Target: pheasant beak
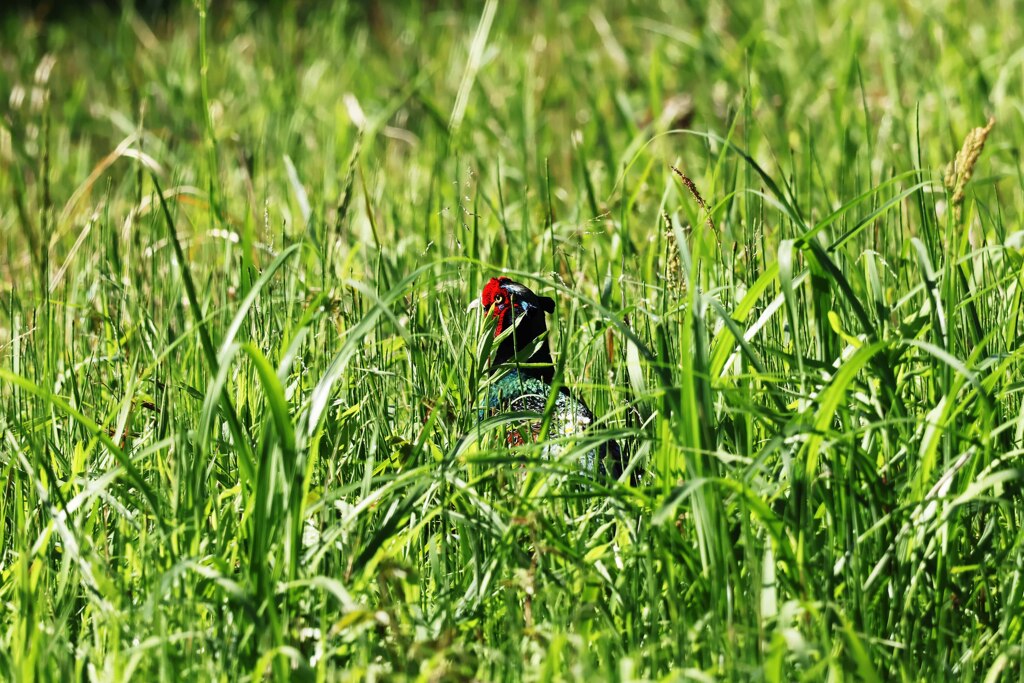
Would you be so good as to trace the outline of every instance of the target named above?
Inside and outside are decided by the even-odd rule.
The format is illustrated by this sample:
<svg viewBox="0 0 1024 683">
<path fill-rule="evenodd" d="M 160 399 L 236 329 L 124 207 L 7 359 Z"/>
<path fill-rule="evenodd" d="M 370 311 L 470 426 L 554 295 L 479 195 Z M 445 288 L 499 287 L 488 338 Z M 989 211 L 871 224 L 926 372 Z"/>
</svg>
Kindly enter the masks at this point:
<svg viewBox="0 0 1024 683">
<path fill-rule="evenodd" d="M 483 307 L 480 298 L 475 298 L 468 306 L 466 310 L 467 314 L 475 310 L 482 310 Z"/>
</svg>

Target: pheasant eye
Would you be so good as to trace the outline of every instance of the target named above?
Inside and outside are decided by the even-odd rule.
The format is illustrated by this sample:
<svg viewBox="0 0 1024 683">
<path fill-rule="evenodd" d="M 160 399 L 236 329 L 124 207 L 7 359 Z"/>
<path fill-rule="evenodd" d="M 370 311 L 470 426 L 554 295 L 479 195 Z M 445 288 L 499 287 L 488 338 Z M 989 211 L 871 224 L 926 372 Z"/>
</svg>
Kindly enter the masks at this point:
<svg viewBox="0 0 1024 683">
<path fill-rule="evenodd" d="M 500 295 L 495 296 L 494 301 L 496 303 L 502 303 L 504 299 L 503 295 L 498 294 Z"/>
</svg>

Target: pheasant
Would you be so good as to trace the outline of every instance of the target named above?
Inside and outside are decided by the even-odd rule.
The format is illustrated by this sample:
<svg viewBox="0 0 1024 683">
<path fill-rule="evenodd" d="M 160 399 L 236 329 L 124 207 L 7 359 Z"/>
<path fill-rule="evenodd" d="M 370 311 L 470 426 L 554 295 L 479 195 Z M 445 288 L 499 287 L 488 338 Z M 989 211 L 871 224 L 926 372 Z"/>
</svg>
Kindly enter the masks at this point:
<svg viewBox="0 0 1024 683">
<path fill-rule="evenodd" d="M 495 338 L 500 340 L 489 369 L 491 377 L 487 403 L 492 414 L 520 411 L 543 414 L 553 390 L 554 367 L 548 341 L 545 314 L 555 312 L 553 298 L 538 295 L 524 285 L 505 277 L 489 279 L 478 302 L 486 314 L 496 319 Z M 551 438 L 571 438 L 582 434 L 594 421 L 594 415 L 583 401 L 571 393 L 567 387 L 561 385 L 554 399 L 548 433 Z M 609 474 L 616 477 L 622 472 L 621 450 L 615 440 L 608 440 L 595 450 L 590 450 L 581 459 L 580 465 L 587 474 Z M 510 429 L 506 437 L 509 445 L 523 445 L 528 437 L 537 440 L 540 436 L 544 421 L 533 420 L 525 429 Z M 530 352 L 529 357 L 523 361 L 522 356 Z"/>
</svg>

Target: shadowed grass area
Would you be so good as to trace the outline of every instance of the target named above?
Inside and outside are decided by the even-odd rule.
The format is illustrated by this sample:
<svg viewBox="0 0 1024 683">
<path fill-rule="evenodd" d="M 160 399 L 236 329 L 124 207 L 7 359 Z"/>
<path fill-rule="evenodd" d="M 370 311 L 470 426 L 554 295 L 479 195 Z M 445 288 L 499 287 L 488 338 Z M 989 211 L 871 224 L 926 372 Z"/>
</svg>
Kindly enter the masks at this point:
<svg viewBox="0 0 1024 683">
<path fill-rule="evenodd" d="M 92 10 L 73 23 L 42 23 L 11 13 L 0 26 L 0 350 L 0 679 L 594 680 L 1012 680 L 1024 676 L 1024 549 L 1022 545 L 1024 178 L 1021 168 L 1024 44 L 1018 5 L 757 3 L 680 7 L 673 3 L 491 3 L 473 7 L 423 1 L 383 10 L 345 4 L 178 6 L 154 15 Z M 507 448 L 500 418 L 481 421 L 491 329 L 467 305 L 501 272 L 551 297 L 556 377 L 588 401 L 601 427 L 546 458 L 547 443 Z M 640 482 L 586 479 L 575 459 L 609 437 L 623 444 Z"/>
</svg>

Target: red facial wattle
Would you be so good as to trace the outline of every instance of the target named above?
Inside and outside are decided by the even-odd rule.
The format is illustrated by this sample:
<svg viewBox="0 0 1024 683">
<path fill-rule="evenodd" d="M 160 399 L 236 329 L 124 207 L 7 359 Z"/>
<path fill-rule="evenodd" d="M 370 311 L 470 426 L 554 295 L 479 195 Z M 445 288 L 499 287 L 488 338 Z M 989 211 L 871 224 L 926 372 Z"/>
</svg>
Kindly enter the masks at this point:
<svg viewBox="0 0 1024 683">
<path fill-rule="evenodd" d="M 481 304 L 485 310 L 489 310 L 491 316 L 497 319 L 497 324 L 494 336 L 500 335 L 508 321 L 508 314 L 513 306 L 518 308 L 518 304 L 512 303 L 510 294 L 505 288 L 504 284 L 511 281 L 507 278 L 491 278 L 485 286 L 481 296 Z"/>
</svg>

